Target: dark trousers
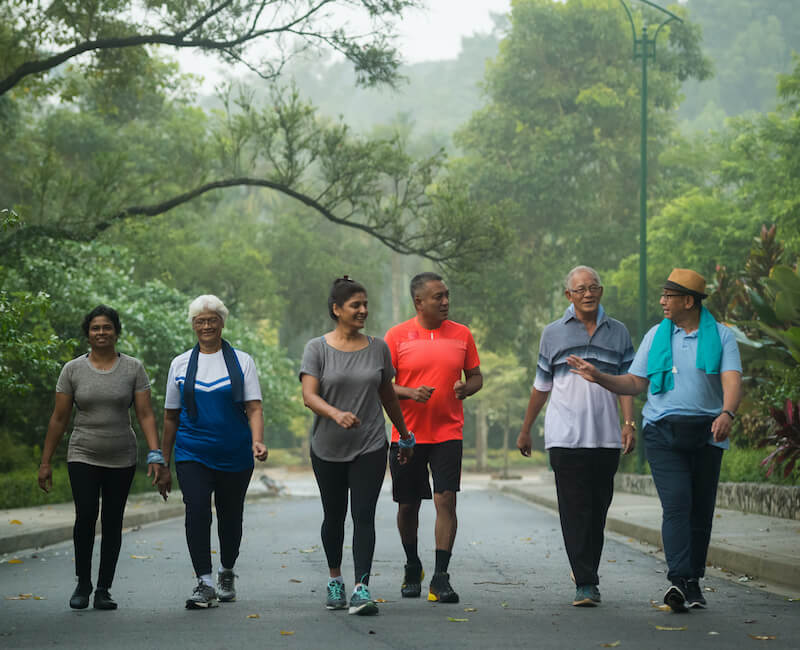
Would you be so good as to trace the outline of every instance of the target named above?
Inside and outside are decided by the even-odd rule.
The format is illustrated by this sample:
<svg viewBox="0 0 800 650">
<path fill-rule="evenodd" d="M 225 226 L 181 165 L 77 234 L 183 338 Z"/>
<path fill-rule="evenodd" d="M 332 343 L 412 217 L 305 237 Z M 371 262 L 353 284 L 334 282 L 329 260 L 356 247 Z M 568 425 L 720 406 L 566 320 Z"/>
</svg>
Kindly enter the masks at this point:
<svg viewBox="0 0 800 650">
<path fill-rule="evenodd" d="M 613 498 L 614 478 L 619 462 L 620 449 L 590 448 L 549 448 L 550 464 L 554 470 L 562 532 L 566 550 L 577 586 L 599 584 L 598 570 L 604 542 L 604 530 L 607 512 Z"/>
<path fill-rule="evenodd" d="M 329 568 L 341 568 L 345 522 L 348 504 L 348 491 L 351 503 L 350 507 L 353 524 L 353 541 L 352 545 L 355 581 L 368 584 L 375 547 L 375 515 L 377 503 L 387 466 L 387 448 L 361 455 L 348 462 L 325 461 L 311 453 L 312 465 L 319 488 L 324 515 L 321 531 L 321 537 Z"/>
<path fill-rule="evenodd" d="M 711 533 L 723 449 L 706 444 L 690 450 L 672 449 L 654 425 L 647 425 L 643 431 L 648 461 L 663 509 L 662 530 L 662 540 L 668 568 L 668 579 L 687 578 L 699 578 L 704 575 L 707 552 Z"/>
<path fill-rule="evenodd" d="M 211 553 L 211 496 L 213 492 L 216 512 L 221 564 L 225 569 L 233 569 L 240 550 L 245 495 L 254 468 L 233 472 L 214 470 L 200 463 L 184 461 L 176 463 L 176 471 L 185 506 L 185 527 L 187 543 L 195 573 L 199 576 L 210 574 L 212 570 Z"/>
<path fill-rule="evenodd" d="M 68 471 L 75 508 L 76 516 L 73 532 L 75 555 L 75 571 L 80 583 L 91 583 L 91 564 L 98 514 L 101 514 L 101 541 L 100 564 L 97 589 L 111 589 L 121 546 L 122 525 L 126 502 L 135 472 L 135 465 L 123 468 L 107 468 L 80 462 L 68 462 Z"/>
</svg>

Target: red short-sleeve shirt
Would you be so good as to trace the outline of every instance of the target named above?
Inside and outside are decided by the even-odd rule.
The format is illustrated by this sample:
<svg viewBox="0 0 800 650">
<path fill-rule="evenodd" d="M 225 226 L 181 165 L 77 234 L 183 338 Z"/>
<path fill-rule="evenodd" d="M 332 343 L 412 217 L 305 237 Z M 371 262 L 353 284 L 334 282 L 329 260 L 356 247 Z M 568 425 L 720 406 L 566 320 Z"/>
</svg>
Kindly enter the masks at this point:
<svg viewBox="0 0 800 650">
<path fill-rule="evenodd" d="M 410 399 L 400 400 L 406 426 L 414 433 L 418 443 L 436 443 L 463 439 L 463 404 L 455 395 L 453 385 L 462 378 L 463 371 L 473 369 L 481 365 L 474 340 L 469 329 L 463 325 L 446 319 L 439 328 L 432 330 L 422 328 L 416 317 L 390 328 L 385 337 L 396 373 L 395 381 L 398 385 L 415 388 L 421 385 L 431 386 L 435 389 L 430 399 L 423 404 Z M 399 432 L 393 427 L 392 442 L 399 440 Z"/>
</svg>

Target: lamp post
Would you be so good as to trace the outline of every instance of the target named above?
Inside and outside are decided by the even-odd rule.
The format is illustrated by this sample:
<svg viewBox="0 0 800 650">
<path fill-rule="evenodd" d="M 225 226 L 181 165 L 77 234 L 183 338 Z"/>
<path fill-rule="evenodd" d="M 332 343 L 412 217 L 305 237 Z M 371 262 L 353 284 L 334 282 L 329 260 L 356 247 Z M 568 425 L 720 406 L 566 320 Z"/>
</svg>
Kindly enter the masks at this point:
<svg viewBox="0 0 800 650">
<path fill-rule="evenodd" d="M 648 26 L 643 16 L 641 37 L 637 37 L 636 28 L 631 10 L 624 0 L 620 0 L 631 25 L 633 41 L 633 60 L 641 58 L 642 76 L 641 107 L 641 145 L 640 178 L 640 236 L 639 259 L 639 307 L 638 334 L 640 343 L 646 332 L 647 290 L 647 132 L 647 63 L 649 58 L 655 60 L 656 52 L 656 41 L 661 30 L 664 26 L 673 21 L 683 22 L 680 17 L 649 0 L 638 0 L 657 10 L 666 16 L 656 29 L 652 39 L 648 33 Z M 642 471 L 644 464 L 644 454 L 643 445 L 639 444 L 637 456 L 639 468 Z"/>
</svg>

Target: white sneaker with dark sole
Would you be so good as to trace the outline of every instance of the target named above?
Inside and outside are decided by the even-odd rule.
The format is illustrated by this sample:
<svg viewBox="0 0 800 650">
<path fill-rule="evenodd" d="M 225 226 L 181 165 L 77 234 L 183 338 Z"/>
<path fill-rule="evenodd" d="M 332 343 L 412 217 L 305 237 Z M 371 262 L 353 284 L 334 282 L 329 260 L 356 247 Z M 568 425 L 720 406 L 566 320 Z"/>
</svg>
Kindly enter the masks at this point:
<svg viewBox="0 0 800 650">
<path fill-rule="evenodd" d="M 206 584 L 203 580 L 199 580 L 197 585 L 194 589 L 192 595 L 186 601 L 186 609 L 206 609 L 218 606 L 217 594 L 214 588 Z"/>
</svg>

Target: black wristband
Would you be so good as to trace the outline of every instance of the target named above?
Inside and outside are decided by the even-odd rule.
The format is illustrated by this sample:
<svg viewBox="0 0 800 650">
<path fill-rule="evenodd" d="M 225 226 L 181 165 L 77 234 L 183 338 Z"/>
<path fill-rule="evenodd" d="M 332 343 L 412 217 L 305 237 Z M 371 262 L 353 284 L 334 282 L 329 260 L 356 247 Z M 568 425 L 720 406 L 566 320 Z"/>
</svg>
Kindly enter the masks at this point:
<svg viewBox="0 0 800 650">
<path fill-rule="evenodd" d="M 722 412 L 726 414 L 733 420 L 735 419 L 735 413 L 729 410 L 723 410 Z"/>
</svg>

